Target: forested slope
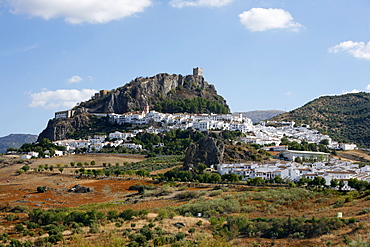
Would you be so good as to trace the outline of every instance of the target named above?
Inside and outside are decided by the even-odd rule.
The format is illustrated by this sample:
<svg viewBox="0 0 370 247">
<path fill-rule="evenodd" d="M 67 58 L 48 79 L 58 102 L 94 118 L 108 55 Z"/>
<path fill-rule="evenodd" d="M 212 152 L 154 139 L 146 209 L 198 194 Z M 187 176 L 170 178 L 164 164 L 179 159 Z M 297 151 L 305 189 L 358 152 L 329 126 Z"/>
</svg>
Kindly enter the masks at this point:
<svg viewBox="0 0 370 247">
<path fill-rule="evenodd" d="M 334 140 L 341 142 L 353 142 L 361 146 L 370 147 L 370 93 L 355 93 L 336 96 L 324 96 L 314 100 L 299 108 L 272 118 L 272 120 L 283 121 L 294 121 L 298 124 L 309 124 L 313 128 L 329 134 Z"/>
</svg>

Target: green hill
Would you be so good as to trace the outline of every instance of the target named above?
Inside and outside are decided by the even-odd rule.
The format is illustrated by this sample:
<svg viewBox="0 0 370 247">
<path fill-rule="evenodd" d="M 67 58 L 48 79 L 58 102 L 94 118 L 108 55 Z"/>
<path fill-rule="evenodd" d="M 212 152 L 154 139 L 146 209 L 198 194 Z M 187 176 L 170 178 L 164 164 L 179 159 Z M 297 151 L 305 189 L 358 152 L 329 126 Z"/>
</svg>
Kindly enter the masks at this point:
<svg viewBox="0 0 370 247">
<path fill-rule="evenodd" d="M 348 94 L 336 96 L 324 96 L 314 100 L 299 108 L 289 112 L 282 114 L 271 119 L 277 121 L 295 121 L 297 125 L 302 124 L 309 124 L 311 128 L 316 129 L 324 133 L 326 133 L 335 140 L 341 142 L 352 142 L 364 147 L 370 147 L 370 93 L 354 93 L 352 94 Z"/>
</svg>

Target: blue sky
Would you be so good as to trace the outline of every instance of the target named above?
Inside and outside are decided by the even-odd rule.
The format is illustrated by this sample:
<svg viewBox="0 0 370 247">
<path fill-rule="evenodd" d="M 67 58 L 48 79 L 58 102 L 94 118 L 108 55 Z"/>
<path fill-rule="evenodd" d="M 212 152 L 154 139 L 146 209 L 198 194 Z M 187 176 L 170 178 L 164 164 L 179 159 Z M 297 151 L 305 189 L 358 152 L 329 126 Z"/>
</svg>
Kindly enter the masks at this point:
<svg viewBox="0 0 370 247">
<path fill-rule="evenodd" d="M 193 67 L 203 67 L 205 79 L 216 87 L 218 93 L 226 99 L 232 111 L 269 110 L 293 110 L 320 96 L 362 91 L 370 93 L 370 2 L 366 0 L 349 1 L 345 0 L 203 0 L 87 0 L 80 1 L 64 0 L 0 0 L 0 79 L 2 87 L 0 101 L 2 108 L 2 116 L 0 122 L 0 136 L 16 133 L 38 134 L 45 128 L 48 120 L 54 116 L 54 112 L 71 108 L 77 103 L 89 99 L 96 90 L 117 88 L 139 76 L 152 76 L 159 73 L 191 75 Z"/>
</svg>

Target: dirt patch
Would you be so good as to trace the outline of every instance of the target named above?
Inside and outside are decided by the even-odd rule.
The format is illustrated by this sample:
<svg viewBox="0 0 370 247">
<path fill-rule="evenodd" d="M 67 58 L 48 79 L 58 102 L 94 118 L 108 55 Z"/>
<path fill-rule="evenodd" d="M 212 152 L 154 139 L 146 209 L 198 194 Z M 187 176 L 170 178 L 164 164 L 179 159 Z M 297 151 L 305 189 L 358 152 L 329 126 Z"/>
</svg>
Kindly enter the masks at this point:
<svg viewBox="0 0 370 247">
<path fill-rule="evenodd" d="M 370 153 L 369 151 L 357 150 L 352 150 L 348 151 L 338 151 L 337 154 L 337 158 L 341 158 L 342 160 L 346 160 L 354 162 L 370 162 Z"/>
</svg>

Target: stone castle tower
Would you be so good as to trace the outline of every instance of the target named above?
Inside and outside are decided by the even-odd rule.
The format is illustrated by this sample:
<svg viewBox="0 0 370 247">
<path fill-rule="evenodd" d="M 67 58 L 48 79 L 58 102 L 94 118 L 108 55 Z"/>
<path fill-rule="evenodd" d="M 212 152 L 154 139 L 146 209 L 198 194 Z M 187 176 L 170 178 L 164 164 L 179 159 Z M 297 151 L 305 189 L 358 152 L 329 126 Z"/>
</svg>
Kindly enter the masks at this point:
<svg viewBox="0 0 370 247">
<path fill-rule="evenodd" d="M 203 76 L 203 69 L 198 67 L 194 68 L 193 69 L 193 75 Z"/>
</svg>

